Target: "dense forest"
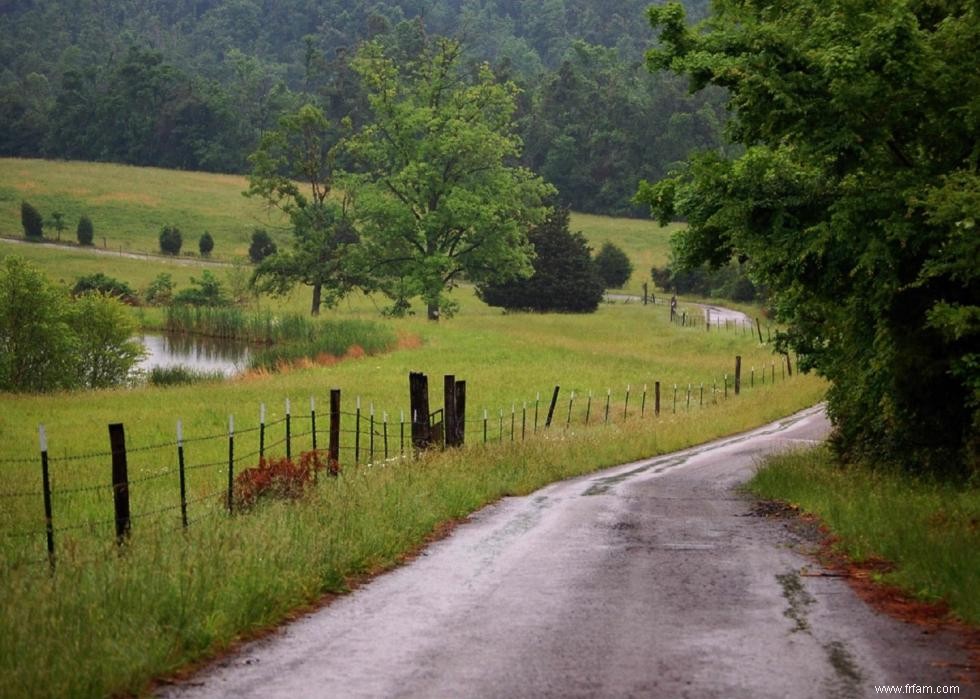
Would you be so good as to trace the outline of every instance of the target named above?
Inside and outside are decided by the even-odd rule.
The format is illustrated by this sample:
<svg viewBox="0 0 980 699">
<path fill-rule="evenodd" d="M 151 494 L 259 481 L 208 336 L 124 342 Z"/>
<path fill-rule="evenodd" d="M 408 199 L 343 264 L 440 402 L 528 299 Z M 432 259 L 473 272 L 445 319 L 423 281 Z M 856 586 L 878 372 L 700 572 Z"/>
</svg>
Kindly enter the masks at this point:
<svg viewBox="0 0 980 699">
<path fill-rule="evenodd" d="M 364 90 L 350 64 L 356 46 L 365 39 L 381 39 L 394 55 L 414 56 L 424 35 L 446 35 L 459 39 L 473 65 L 488 61 L 500 80 L 513 80 L 522 90 L 517 118 L 524 145 L 522 162 L 556 185 L 563 203 L 579 210 L 606 213 L 641 213 L 630 201 L 639 179 L 656 180 L 693 148 L 719 148 L 724 112 L 721 91 L 690 95 L 684 80 L 666 74 L 650 75 L 643 63 L 643 52 L 654 40 L 644 12 L 648 0 L 609 3 L 593 0 L 385 0 L 372 4 L 340 0 L 145 0 L 11 0 L 0 5 L 0 155 L 96 160 L 222 172 L 243 172 L 262 132 L 274 127 L 280 114 L 310 101 L 318 103 L 332 123 L 350 115 L 355 124 L 366 115 Z M 705 15 L 707 0 L 687 0 L 690 15 Z"/>
</svg>

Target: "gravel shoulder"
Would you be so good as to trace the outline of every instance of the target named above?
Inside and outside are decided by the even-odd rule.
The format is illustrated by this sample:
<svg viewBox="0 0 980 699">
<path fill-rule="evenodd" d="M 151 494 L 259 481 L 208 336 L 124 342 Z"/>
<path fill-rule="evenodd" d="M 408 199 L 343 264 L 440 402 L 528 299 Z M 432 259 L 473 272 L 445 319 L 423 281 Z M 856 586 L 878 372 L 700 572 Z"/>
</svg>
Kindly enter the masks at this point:
<svg viewBox="0 0 980 699">
<path fill-rule="evenodd" d="M 839 577 L 823 576 L 807 553 L 814 542 L 796 529 L 753 513 L 755 502 L 737 492 L 764 453 L 822 441 L 829 427 L 821 408 L 814 408 L 757 430 L 684 451 L 553 484 L 526 497 L 506 499 L 483 510 L 413 561 L 227 658 L 183 683 L 158 689 L 162 697 L 422 697 L 445 696 L 500 697 L 874 697 L 874 684 L 956 684 L 951 667 L 969 662 L 951 632 L 930 632 L 873 612 Z"/>
</svg>

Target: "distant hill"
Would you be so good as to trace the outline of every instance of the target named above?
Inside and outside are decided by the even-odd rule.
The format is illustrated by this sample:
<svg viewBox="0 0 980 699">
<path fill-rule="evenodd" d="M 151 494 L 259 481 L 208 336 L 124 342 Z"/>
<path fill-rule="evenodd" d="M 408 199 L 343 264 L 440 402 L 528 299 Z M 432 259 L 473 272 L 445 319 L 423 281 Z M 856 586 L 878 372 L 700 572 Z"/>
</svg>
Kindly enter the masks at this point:
<svg viewBox="0 0 980 699">
<path fill-rule="evenodd" d="M 274 124 L 278 114 L 311 99 L 320 102 L 335 121 L 362 107 L 359 86 L 349 67 L 349 56 L 361 40 L 379 37 L 406 50 L 423 35 L 441 34 L 459 37 L 473 61 L 489 61 L 499 75 L 517 81 L 525 90 L 518 124 L 527 145 L 524 162 L 556 183 L 565 202 L 580 210 L 610 213 L 639 213 L 629 202 L 639 178 L 655 179 L 693 147 L 716 147 L 724 118 L 720 95 L 691 97 L 677 78 L 649 75 L 642 64 L 643 52 L 654 39 L 644 12 L 649 0 L 386 0 L 370 3 L 348 0 L 6 0 L 0 6 L 0 155 L 91 160 L 231 173 L 243 173 L 261 132 Z M 690 15 L 703 16 L 707 0 L 687 0 Z"/>
</svg>

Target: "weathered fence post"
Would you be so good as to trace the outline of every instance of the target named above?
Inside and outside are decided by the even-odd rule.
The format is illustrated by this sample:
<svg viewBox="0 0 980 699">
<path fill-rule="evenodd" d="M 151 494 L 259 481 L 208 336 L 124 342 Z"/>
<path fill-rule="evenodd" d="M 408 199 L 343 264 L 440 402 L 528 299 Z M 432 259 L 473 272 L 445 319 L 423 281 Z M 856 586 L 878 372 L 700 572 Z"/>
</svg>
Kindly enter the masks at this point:
<svg viewBox="0 0 980 699">
<path fill-rule="evenodd" d="M 340 436 L 341 426 L 341 389 L 333 388 L 330 392 L 330 417 L 328 447 L 328 459 L 331 472 L 337 472 L 339 468 Z"/>
<path fill-rule="evenodd" d="M 229 415 L 229 432 L 228 455 L 228 479 L 227 502 L 227 507 L 229 514 L 233 513 L 233 507 L 234 503 L 233 499 L 234 479 L 234 420 L 233 415 Z"/>
<path fill-rule="evenodd" d="M 315 399 L 311 395 L 310 400 L 311 434 L 312 436 L 312 449 L 314 453 L 314 464 L 312 468 L 312 475 L 314 484 L 318 481 L 318 475 L 316 465 L 318 459 L 316 454 L 317 448 L 316 415 L 315 404 Z"/>
<path fill-rule="evenodd" d="M 511 420 L 510 433 L 510 441 L 513 442 L 515 441 L 515 435 L 516 413 L 516 404 L 512 402 Z"/>
<path fill-rule="evenodd" d="M 526 418 L 527 408 L 526 401 L 522 401 L 522 419 L 521 442 L 525 441 L 526 435 Z"/>
<path fill-rule="evenodd" d="M 118 543 L 122 544 L 129 535 L 131 526 L 128 481 L 128 470 L 124 428 L 123 423 L 115 423 L 108 426 L 112 459 L 112 478 L 114 502 L 116 538 Z"/>
<path fill-rule="evenodd" d="M 457 380 L 455 387 L 455 399 L 456 403 L 455 410 L 456 430 L 454 446 L 462 446 L 465 444 L 466 422 L 466 381 L 462 380 Z"/>
<path fill-rule="evenodd" d="M 446 447 L 453 447 L 457 446 L 458 428 L 456 412 L 457 408 L 457 398 L 456 393 L 457 387 L 457 383 L 454 375 L 444 375 L 444 408 L 443 412 L 444 442 Z"/>
<path fill-rule="evenodd" d="M 184 450 L 183 445 L 182 420 L 178 419 L 176 428 L 178 460 L 180 503 L 182 526 L 185 530 L 188 526 L 186 491 L 185 466 Z"/>
<path fill-rule="evenodd" d="M 412 415 L 412 444 L 417 451 L 428 447 L 431 439 L 430 430 L 430 414 L 427 376 L 423 373 L 417 372 L 412 372 L 409 377 L 410 387 L 410 407 Z"/>
<path fill-rule="evenodd" d="M 566 422 L 566 430 L 570 425 L 570 423 L 573 405 L 575 397 L 575 392 L 573 389 L 570 394 L 570 398 L 569 400 L 567 417 Z"/>
<path fill-rule="evenodd" d="M 678 387 L 676 383 L 673 386 L 673 405 L 672 412 L 676 415 L 677 399 L 677 395 Z"/>
<path fill-rule="evenodd" d="M 53 573 L 55 566 L 55 553 L 53 533 L 53 518 L 48 457 L 48 446 L 46 432 L 44 425 L 39 425 L 39 438 L 41 457 L 43 502 L 45 514 L 45 523 L 46 541 L 49 565 Z"/>
<path fill-rule="evenodd" d="M 400 409 L 400 428 L 399 444 L 400 456 L 404 458 L 405 436 L 405 425 L 404 410 Z"/>
<path fill-rule="evenodd" d="M 736 396 L 740 394 L 741 380 L 741 356 L 737 355 L 735 358 L 735 369 L 734 388 L 734 392 Z M 727 388 L 727 380 L 726 382 L 726 390 Z M 727 396 L 727 389 L 726 391 L 726 398 Z"/>
<path fill-rule="evenodd" d="M 648 303 L 648 283 L 644 281 L 643 286 L 643 304 L 645 307 Z"/>
<path fill-rule="evenodd" d="M 534 420 L 533 431 L 536 433 L 538 426 L 538 422 L 540 399 L 540 392 L 536 392 L 535 404 L 534 413 Z"/>
<path fill-rule="evenodd" d="M 591 388 L 588 392 L 587 407 L 586 411 L 585 422 L 586 426 L 588 426 L 590 420 L 591 406 L 593 395 Z"/>
<path fill-rule="evenodd" d="M 659 417 L 661 410 L 661 385 L 660 381 L 655 381 L 655 417 Z"/>
<path fill-rule="evenodd" d="M 609 419 L 610 406 L 611 398 L 611 388 L 607 388 L 607 396 L 605 404 L 604 417 L 604 423 L 608 423 Z"/>
<path fill-rule="evenodd" d="M 792 366 L 790 358 L 789 353 L 785 354 L 786 363 L 786 367 L 788 376 L 792 377 Z"/>
<path fill-rule="evenodd" d="M 488 440 L 488 410 L 484 407 L 483 414 L 483 443 L 486 444 Z"/>
<path fill-rule="evenodd" d="M 560 388 L 557 384 L 554 389 L 553 395 L 551 401 L 546 421 L 546 428 L 551 426 L 558 398 Z"/>
<path fill-rule="evenodd" d="M 631 386 L 628 384 L 626 388 L 625 398 L 624 405 L 624 422 L 628 417 L 628 408 L 631 390 Z"/>
<path fill-rule="evenodd" d="M 641 419 L 645 414 L 645 405 L 648 387 L 647 384 L 644 384 L 641 400 Z"/>
<path fill-rule="evenodd" d="M 763 344 L 764 341 L 762 335 L 761 329 L 761 325 L 758 317 L 756 317 L 755 322 L 756 320 L 756 325 L 760 344 Z"/>
</svg>

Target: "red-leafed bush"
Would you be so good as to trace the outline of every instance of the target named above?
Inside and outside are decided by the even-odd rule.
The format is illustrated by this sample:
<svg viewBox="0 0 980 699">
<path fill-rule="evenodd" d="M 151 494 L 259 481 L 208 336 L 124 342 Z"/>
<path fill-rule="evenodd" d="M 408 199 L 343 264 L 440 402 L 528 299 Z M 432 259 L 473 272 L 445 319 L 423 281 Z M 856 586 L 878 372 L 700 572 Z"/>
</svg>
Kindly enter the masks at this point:
<svg viewBox="0 0 980 699">
<path fill-rule="evenodd" d="M 308 486 L 313 483 L 315 473 L 322 470 L 336 476 L 339 471 L 339 465 L 335 462 L 330 462 L 324 451 L 307 451 L 300 455 L 298 463 L 284 457 L 280 458 L 261 459 L 258 466 L 241 472 L 235 479 L 234 497 L 236 510 L 251 509 L 261 498 L 298 499 L 303 496 Z"/>
</svg>

